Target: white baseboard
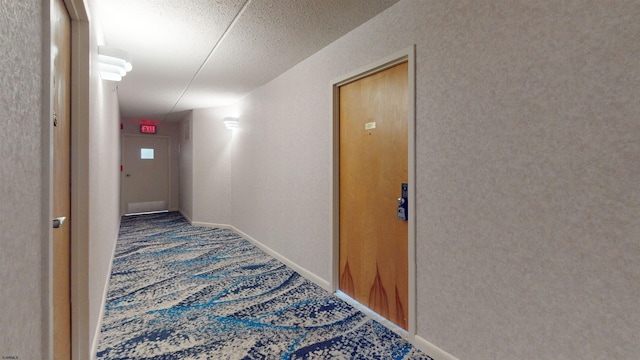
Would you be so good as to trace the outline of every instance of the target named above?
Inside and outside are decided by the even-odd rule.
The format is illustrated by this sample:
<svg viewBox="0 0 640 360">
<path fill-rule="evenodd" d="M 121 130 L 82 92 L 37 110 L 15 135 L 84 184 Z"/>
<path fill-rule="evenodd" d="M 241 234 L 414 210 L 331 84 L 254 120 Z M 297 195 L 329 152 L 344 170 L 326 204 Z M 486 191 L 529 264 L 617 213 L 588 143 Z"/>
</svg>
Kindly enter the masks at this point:
<svg viewBox="0 0 640 360">
<path fill-rule="evenodd" d="M 332 290 L 329 282 L 323 279 L 304 268 L 277 252 L 232 225 L 224 224 L 219 224 L 189 221 L 193 226 L 215 227 L 233 230 L 265 252 L 283 263 L 310 281 L 330 292 L 332 292 Z"/>
<path fill-rule="evenodd" d="M 257 246 L 270 255 L 282 262 L 289 267 L 307 279 L 326 290 L 332 293 L 332 290 L 329 282 L 316 275 L 275 251 L 263 244 L 258 241 L 247 234 L 232 226 L 232 229 L 240 234 L 245 238 Z"/>
<path fill-rule="evenodd" d="M 96 328 L 94 331 L 94 336 L 91 348 L 91 359 L 95 360 L 97 356 L 97 349 L 99 341 L 105 309 L 110 282 L 110 278 L 112 271 L 113 264 L 117 242 L 118 238 L 116 237 L 111 253 L 111 259 L 108 268 L 107 277 L 103 291 L 101 303 L 101 306 Z M 119 227 L 118 228 L 118 235 L 119 233 Z"/>
<path fill-rule="evenodd" d="M 336 291 L 335 295 L 352 306 L 386 327 L 400 336 L 404 338 L 417 348 L 424 352 L 435 360 L 458 360 L 458 359 L 439 348 L 418 335 L 412 336 L 405 330 L 368 308 L 364 305 L 359 303 L 347 295 L 340 291 Z"/>
<path fill-rule="evenodd" d="M 417 335 L 415 335 L 412 344 L 435 360 L 459 360 L 450 354 L 439 348 L 425 339 Z"/>
<path fill-rule="evenodd" d="M 235 230 L 233 226 L 227 224 L 207 223 L 194 221 L 190 223 L 193 226 L 207 227 L 214 228 L 219 228 L 226 229 Z"/>
<path fill-rule="evenodd" d="M 182 210 L 178 210 L 183 217 L 189 222 L 189 224 L 193 225 L 193 222 L 191 218 L 185 214 Z"/>
<path fill-rule="evenodd" d="M 395 333 L 399 336 L 409 341 L 409 336 L 408 332 L 384 317 L 365 306 L 341 291 L 339 290 L 333 293 L 338 297 L 352 306 L 369 317 L 386 327 Z"/>
</svg>

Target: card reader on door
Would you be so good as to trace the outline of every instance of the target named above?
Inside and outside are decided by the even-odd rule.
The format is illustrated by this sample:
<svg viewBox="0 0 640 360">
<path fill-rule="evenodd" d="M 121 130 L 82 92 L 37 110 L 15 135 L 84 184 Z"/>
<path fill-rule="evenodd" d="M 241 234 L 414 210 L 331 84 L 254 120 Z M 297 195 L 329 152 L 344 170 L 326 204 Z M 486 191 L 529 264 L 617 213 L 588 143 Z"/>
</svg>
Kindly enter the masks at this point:
<svg viewBox="0 0 640 360">
<path fill-rule="evenodd" d="M 408 184 L 406 183 L 402 183 L 401 188 L 401 195 L 398 199 L 397 218 L 401 220 L 406 221 L 408 220 Z"/>
</svg>

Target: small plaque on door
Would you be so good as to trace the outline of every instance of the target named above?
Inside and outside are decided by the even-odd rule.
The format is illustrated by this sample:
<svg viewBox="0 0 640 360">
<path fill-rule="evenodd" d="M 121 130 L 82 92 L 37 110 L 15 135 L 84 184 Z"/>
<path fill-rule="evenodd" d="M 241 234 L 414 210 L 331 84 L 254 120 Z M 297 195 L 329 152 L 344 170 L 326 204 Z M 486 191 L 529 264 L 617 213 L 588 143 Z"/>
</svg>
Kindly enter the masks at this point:
<svg viewBox="0 0 640 360">
<path fill-rule="evenodd" d="M 365 130 L 375 129 L 376 127 L 376 122 L 367 122 L 369 123 L 365 123 Z"/>
</svg>

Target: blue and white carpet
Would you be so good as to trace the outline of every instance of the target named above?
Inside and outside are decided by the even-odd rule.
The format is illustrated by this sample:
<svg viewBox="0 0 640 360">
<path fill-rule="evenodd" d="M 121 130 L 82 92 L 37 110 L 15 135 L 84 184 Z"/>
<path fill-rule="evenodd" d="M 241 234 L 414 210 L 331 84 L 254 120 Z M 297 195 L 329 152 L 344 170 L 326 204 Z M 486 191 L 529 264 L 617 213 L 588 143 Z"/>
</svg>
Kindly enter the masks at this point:
<svg viewBox="0 0 640 360">
<path fill-rule="evenodd" d="M 97 354 L 97 359 L 431 359 L 394 333 L 328 292 L 312 283 L 230 230 L 191 226 L 178 212 L 123 218 L 114 260 Z"/>
</svg>

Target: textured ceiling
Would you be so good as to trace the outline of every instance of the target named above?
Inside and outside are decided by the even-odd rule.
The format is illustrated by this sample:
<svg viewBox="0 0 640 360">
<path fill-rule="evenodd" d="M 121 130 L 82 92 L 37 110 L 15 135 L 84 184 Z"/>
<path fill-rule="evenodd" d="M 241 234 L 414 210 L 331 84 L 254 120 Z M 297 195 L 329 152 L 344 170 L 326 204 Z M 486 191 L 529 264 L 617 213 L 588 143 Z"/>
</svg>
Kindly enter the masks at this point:
<svg viewBox="0 0 640 360">
<path fill-rule="evenodd" d="M 97 0 L 99 19 L 107 46 L 118 48 L 128 52 L 132 59 L 133 69 L 117 86 L 122 117 L 164 120 L 178 120 L 186 110 L 228 105 L 277 76 L 392 5 L 399 0 Z"/>
</svg>

